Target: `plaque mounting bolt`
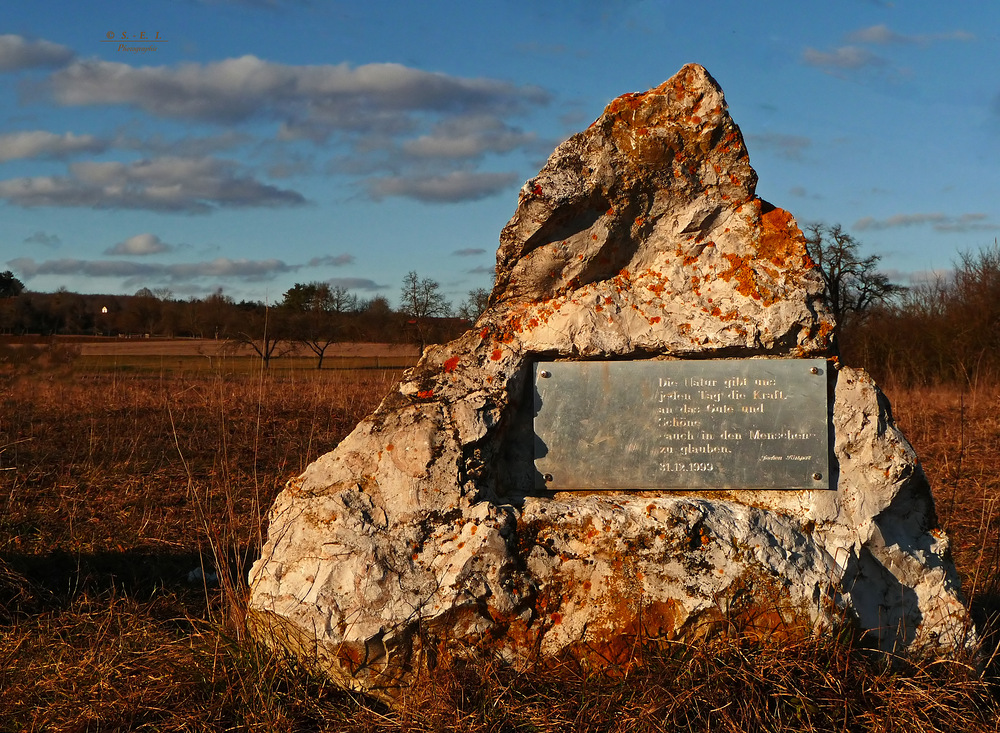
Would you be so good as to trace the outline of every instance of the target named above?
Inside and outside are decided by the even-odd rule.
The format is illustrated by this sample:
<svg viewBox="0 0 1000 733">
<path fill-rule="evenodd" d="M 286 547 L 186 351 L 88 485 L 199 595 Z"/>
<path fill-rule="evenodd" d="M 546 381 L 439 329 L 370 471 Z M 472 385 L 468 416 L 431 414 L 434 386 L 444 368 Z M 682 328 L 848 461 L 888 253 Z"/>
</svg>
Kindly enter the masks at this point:
<svg viewBox="0 0 1000 733">
<path fill-rule="evenodd" d="M 818 374 L 819 374 L 820 370 L 816 367 L 812 367 L 810 370 L 810 373 L 815 375 Z"/>
<path fill-rule="evenodd" d="M 816 472 L 812 474 L 812 478 L 817 481 L 821 480 L 823 477 L 822 473 Z"/>
<path fill-rule="evenodd" d="M 540 371 L 539 376 L 542 378 L 550 378 L 552 373 L 546 370 L 542 370 L 544 371 Z"/>
<path fill-rule="evenodd" d="M 552 482 L 554 477 L 551 473 L 545 473 L 543 477 L 546 483 Z"/>
</svg>

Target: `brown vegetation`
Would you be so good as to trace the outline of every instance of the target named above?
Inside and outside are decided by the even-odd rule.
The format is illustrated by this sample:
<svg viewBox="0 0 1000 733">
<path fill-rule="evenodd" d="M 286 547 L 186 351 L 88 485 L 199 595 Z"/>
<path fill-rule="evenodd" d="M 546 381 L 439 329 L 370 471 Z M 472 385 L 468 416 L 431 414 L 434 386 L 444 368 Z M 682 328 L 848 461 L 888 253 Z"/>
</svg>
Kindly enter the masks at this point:
<svg viewBox="0 0 1000 733">
<path fill-rule="evenodd" d="M 892 663 L 861 652 L 848 632 L 782 644 L 745 633 L 735 622 L 729 635 L 703 645 L 658 645 L 639 638 L 635 652 L 642 662 L 625 676 L 594 673 L 570 663 L 520 674 L 489 658 L 438 675 L 413 689 L 399 711 L 333 688 L 294 664 L 252 644 L 242 626 L 246 568 L 260 544 L 265 512 L 283 483 L 347 434 L 399 377 L 397 370 L 357 369 L 230 369 L 219 361 L 210 369 L 136 367 L 124 359 L 87 361 L 70 350 L 33 347 L 0 364 L 0 730 L 53 731 L 144 730 L 376 731 L 387 730 L 541 731 L 570 730 L 997 731 L 992 670 L 983 677 L 963 661 Z M 1000 384 L 979 382 L 975 388 L 889 389 L 898 421 L 923 458 L 980 628 L 988 635 L 997 604 L 1000 482 L 996 457 L 1000 446 Z"/>
<path fill-rule="evenodd" d="M 297 284 L 286 292 L 281 302 L 235 301 L 220 290 L 200 299 L 178 300 L 166 289 L 155 292 L 144 287 L 134 295 L 84 294 L 61 290 L 51 293 L 27 291 L 19 281 L 11 288 L 9 278 L 16 280 L 10 270 L 0 274 L 0 335 L 31 339 L 42 337 L 124 337 L 128 339 L 178 338 L 229 343 L 262 357 L 266 367 L 270 359 L 297 350 L 314 355 L 319 368 L 329 347 L 346 342 L 383 340 L 424 344 L 455 338 L 478 316 L 485 304 L 485 290 L 470 290 L 469 298 L 459 309 L 459 318 L 451 317 L 452 308 L 440 292 L 438 282 L 409 273 L 401 291 L 401 310 L 395 311 L 381 294 L 363 302 L 343 288 L 324 283 Z"/>
</svg>

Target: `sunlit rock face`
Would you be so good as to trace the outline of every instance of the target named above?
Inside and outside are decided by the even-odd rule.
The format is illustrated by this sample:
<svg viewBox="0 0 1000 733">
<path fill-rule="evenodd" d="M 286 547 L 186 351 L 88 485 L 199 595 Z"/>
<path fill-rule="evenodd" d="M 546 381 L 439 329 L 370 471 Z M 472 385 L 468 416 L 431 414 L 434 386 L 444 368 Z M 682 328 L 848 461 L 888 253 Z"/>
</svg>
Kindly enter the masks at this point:
<svg viewBox="0 0 1000 733">
<path fill-rule="evenodd" d="M 290 649 L 343 685 L 390 699 L 419 672 L 484 649 L 516 663 L 573 654 L 599 664 L 626 664 L 638 638 L 694 638 L 736 621 L 761 633 L 797 633 L 845 622 L 856 624 L 879 648 L 950 651 L 967 643 L 968 620 L 945 535 L 936 528 L 931 492 L 910 445 L 894 426 L 886 399 L 864 372 L 843 368 L 831 380 L 831 424 L 834 437 L 833 490 L 765 491 L 548 492 L 537 489 L 531 436 L 532 366 L 539 360 L 830 357 L 832 321 L 823 298 L 823 285 L 792 215 L 757 198 L 747 150 L 715 80 L 701 66 L 689 65 L 668 81 L 644 94 L 627 94 L 613 101 L 596 122 L 558 147 L 542 170 L 522 187 L 514 215 L 501 234 L 491 306 L 470 331 L 449 344 L 430 347 L 383 403 L 340 444 L 288 484 L 271 509 L 267 541 L 251 573 L 251 621 L 263 641 Z"/>
</svg>

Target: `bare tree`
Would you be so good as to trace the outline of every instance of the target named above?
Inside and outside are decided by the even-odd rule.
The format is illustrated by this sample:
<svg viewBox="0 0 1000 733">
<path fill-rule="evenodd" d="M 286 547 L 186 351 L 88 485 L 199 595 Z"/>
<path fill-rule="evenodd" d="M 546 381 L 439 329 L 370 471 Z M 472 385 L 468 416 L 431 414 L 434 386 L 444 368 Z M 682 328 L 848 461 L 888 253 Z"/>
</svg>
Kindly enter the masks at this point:
<svg viewBox="0 0 1000 733">
<path fill-rule="evenodd" d="M 458 313 L 458 317 L 475 322 L 479 317 L 487 308 L 490 295 L 489 289 L 481 288 L 476 288 L 469 291 L 466 300 L 459 306 Z"/>
<path fill-rule="evenodd" d="M 358 297 L 350 292 L 346 287 L 338 285 L 332 286 L 328 286 L 328 295 L 327 300 L 328 308 L 331 312 L 339 314 L 348 313 L 356 313 L 359 309 L 359 302 Z"/>
<path fill-rule="evenodd" d="M 807 226 L 806 244 L 809 255 L 817 264 L 825 284 L 827 297 L 840 331 L 845 321 L 851 318 L 862 318 L 875 305 L 889 300 L 905 291 L 904 287 L 891 283 L 887 275 L 878 271 L 879 255 L 862 256 L 859 252 L 861 245 L 854 237 L 844 231 L 839 224 L 829 225 L 817 223 Z"/>
<path fill-rule="evenodd" d="M 331 345 L 342 340 L 347 314 L 357 310 L 357 297 L 341 286 L 332 286 L 327 283 L 316 282 L 307 284 L 297 283 L 285 293 L 281 306 L 289 318 L 288 331 L 292 338 L 308 347 L 318 358 L 317 369 L 322 369 L 325 352 Z"/>
<path fill-rule="evenodd" d="M 189 301 L 189 308 L 187 312 L 188 321 L 187 328 L 201 338 L 212 338 L 216 339 L 225 338 L 228 323 L 231 319 L 235 301 L 229 296 L 224 294 L 221 287 L 203 299 L 193 299 Z"/>
<path fill-rule="evenodd" d="M 353 312 L 358 309 L 357 297 L 350 293 L 348 289 L 342 286 L 332 286 L 328 283 L 322 282 L 313 282 L 307 284 L 297 283 L 284 294 L 281 305 L 287 309 L 298 312 L 309 312 L 344 313 Z"/>
<path fill-rule="evenodd" d="M 429 278 L 421 279 L 415 271 L 410 271 L 404 278 L 400 293 L 400 309 L 412 318 L 418 319 L 434 317 L 446 317 L 451 315 L 452 305 L 440 291 L 440 286 L 438 282 Z"/>
<path fill-rule="evenodd" d="M 248 346 L 261 358 L 264 370 L 269 368 L 271 359 L 281 355 L 278 347 L 288 340 L 287 322 L 281 310 L 264 305 L 251 303 L 247 304 L 242 303 L 236 307 L 238 321 L 229 331 L 229 340 L 233 343 Z"/>
<path fill-rule="evenodd" d="M 411 332 L 422 347 L 426 345 L 435 329 L 435 325 L 430 319 L 450 316 L 452 312 L 452 305 L 441 292 L 439 282 L 429 278 L 421 279 L 415 271 L 410 271 L 404 278 L 400 293 L 400 309 L 408 318 L 407 330 Z"/>
</svg>

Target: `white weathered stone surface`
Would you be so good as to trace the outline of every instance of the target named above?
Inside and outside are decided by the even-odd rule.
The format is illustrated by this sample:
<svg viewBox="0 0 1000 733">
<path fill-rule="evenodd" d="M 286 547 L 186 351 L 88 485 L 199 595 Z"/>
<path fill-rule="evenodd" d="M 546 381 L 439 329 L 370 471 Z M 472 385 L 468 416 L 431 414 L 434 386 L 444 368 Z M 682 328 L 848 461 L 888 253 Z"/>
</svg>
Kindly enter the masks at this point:
<svg viewBox="0 0 1000 733">
<path fill-rule="evenodd" d="M 700 67 L 691 64 L 657 89 L 616 99 L 592 126 L 559 146 L 541 172 L 521 189 L 518 209 L 501 234 L 497 280 L 489 308 L 472 330 L 450 344 L 430 347 L 393 393 L 332 452 L 320 458 L 282 492 L 272 508 L 267 542 L 251 573 L 251 617 L 262 639 L 294 649 L 342 684 L 388 697 L 417 672 L 483 645 L 515 662 L 564 654 L 624 662 L 637 637 L 691 637 L 708 633 L 719 623 L 742 623 L 767 634 L 853 621 L 882 649 L 951 650 L 966 643 L 969 623 L 926 480 L 908 443 L 893 425 L 887 401 L 864 373 L 846 368 L 836 373 L 832 413 L 837 491 L 615 492 L 540 495 L 534 488 L 528 385 L 533 360 L 561 358 L 815 357 L 829 354 L 832 324 L 801 233 L 790 215 L 758 199 L 746 149 L 716 82 Z"/>
</svg>

